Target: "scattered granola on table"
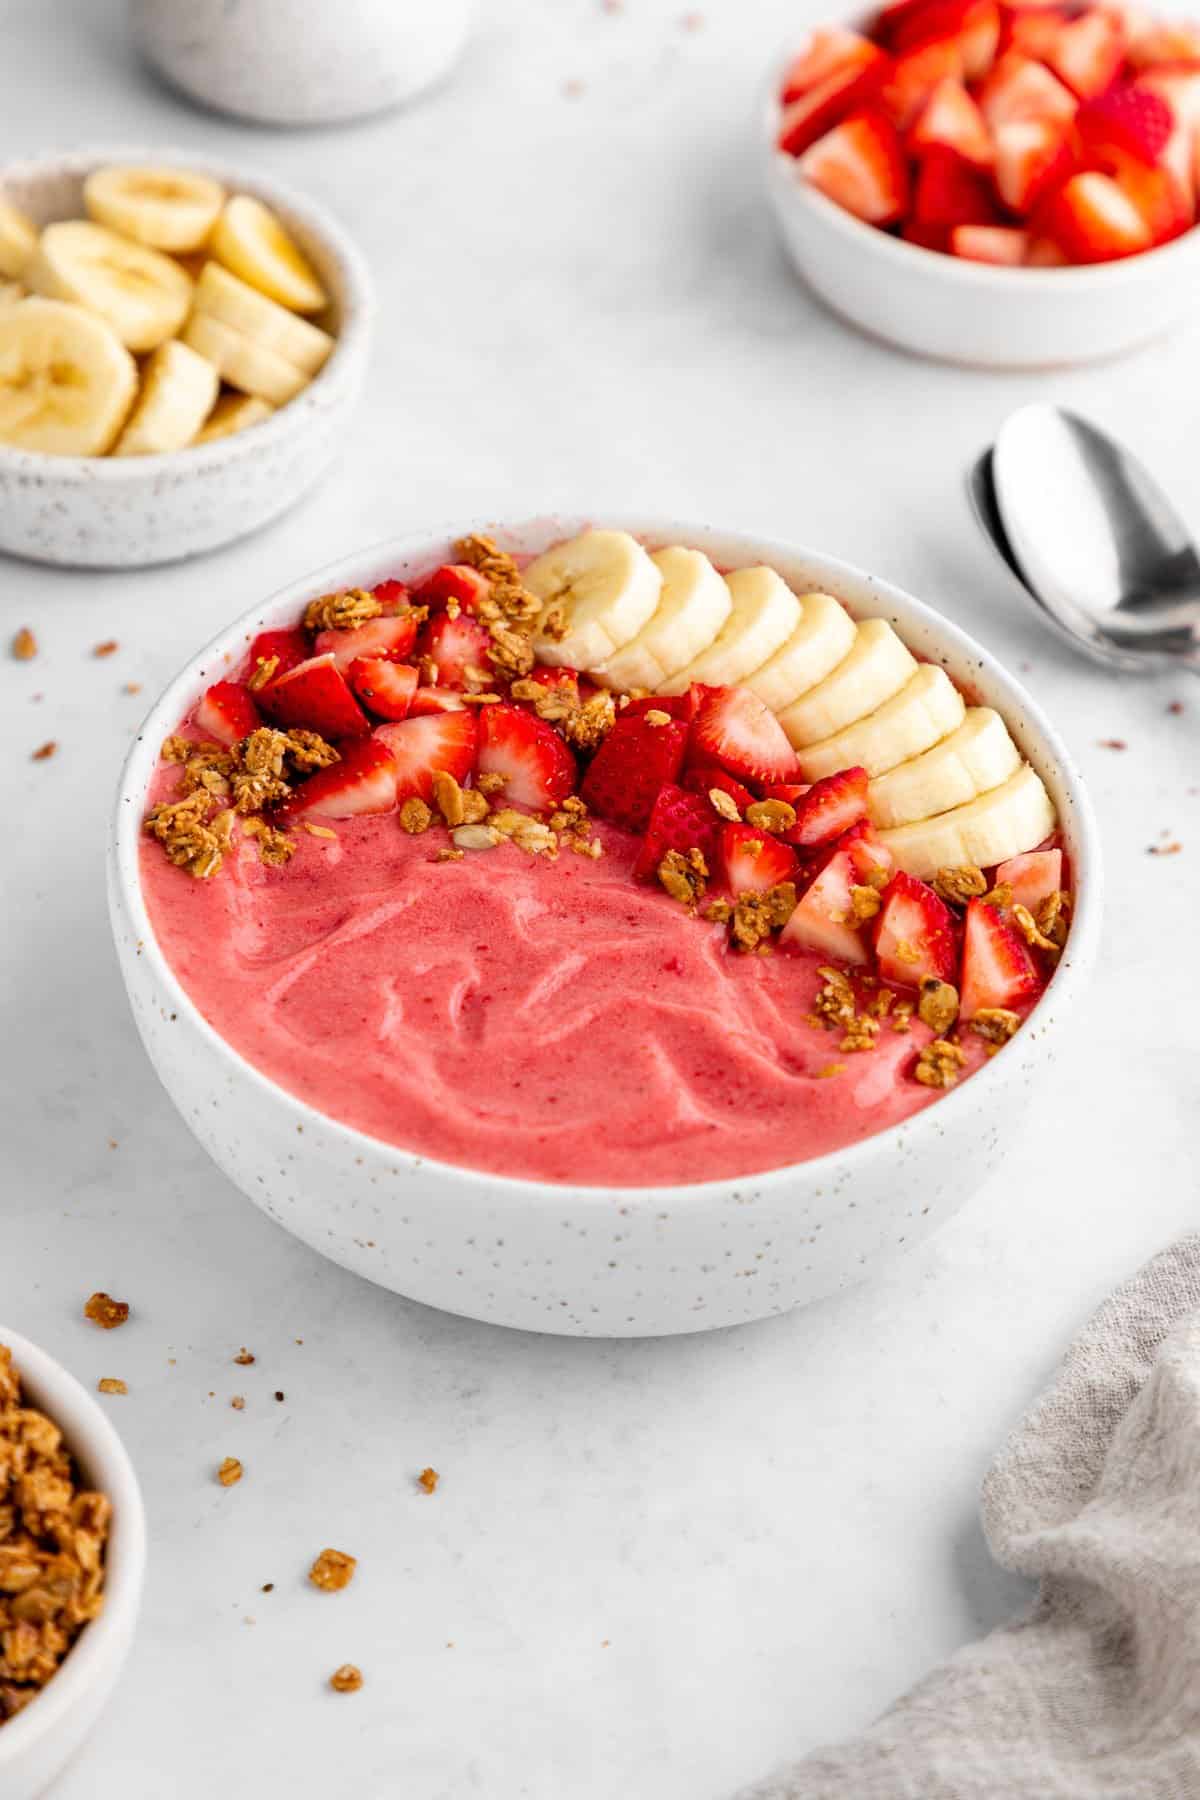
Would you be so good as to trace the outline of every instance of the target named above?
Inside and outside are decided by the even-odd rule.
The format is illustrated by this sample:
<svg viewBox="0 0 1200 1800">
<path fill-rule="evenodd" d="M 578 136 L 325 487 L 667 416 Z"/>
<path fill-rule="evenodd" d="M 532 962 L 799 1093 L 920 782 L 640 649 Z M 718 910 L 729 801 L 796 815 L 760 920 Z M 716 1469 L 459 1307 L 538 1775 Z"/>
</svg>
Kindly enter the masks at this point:
<svg viewBox="0 0 1200 1800">
<path fill-rule="evenodd" d="M 238 1483 L 243 1477 L 244 1469 L 240 1460 L 233 1457 L 226 1457 L 219 1466 L 217 1472 L 217 1481 L 224 1487 L 229 1487 Z"/>
<path fill-rule="evenodd" d="M 108 1395 L 128 1395 L 128 1385 L 122 1378 L 104 1377 L 99 1379 L 97 1386 L 100 1393 Z"/>
<path fill-rule="evenodd" d="M 20 661 L 26 661 L 34 659 L 38 652 L 37 641 L 32 631 L 26 627 L 22 627 L 14 634 L 11 645 L 11 653 L 14 659 Z"/>
<path fill-rule="evenodd" d="M 347 1587 L 353 1578 L 358 1560 L 348 1553 L 327 1547 L 321 1551 L 311 1566 L 309 1572 L 309 1581 L 320 1590 L 327 1592 L 341 1591 Z"/>
<path fill-rule="evenodd" d="M 418 1485 L 426 1494 L 431 1495 L 437 1488 L 440 1478 L 438 1471 L 429 1466 L 421 1471 L 417 1479 Z"/>
<path fill-rule="evenodd" d="M 358 1691 L 362 1688 L 364 1680 L 361 1670 L 354 1664 L 342 1664 L 329 1677 L 329 1685 L 337 1693 L 349 1693 Z"/>
<path fill-rule="evenodd" d="M 84 1315 L 88 1320 L 107 1330 L 123 1325 L 130 1317 L 130 1308 L 128 1302 L 116 1300 L 103 1291 L 97 1291 L 92 1294 L 85 1304 Z"/>
</svg>

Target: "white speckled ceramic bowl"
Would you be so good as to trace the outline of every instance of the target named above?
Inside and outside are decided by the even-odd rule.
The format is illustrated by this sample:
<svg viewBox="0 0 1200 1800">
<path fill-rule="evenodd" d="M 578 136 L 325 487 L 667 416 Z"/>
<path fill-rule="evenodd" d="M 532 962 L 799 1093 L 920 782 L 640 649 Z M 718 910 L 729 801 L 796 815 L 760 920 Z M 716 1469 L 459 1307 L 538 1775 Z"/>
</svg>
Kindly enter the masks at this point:
<svg viewBox="0 0 1200 1800">
<path fill-rule="evenodd" d="M 0 1323 L 0 1342 L 12 1351 L 28 1400 L 59 1426 L 86 1482 L 109 1497 L 114 1511 L 106 1559 L 105 1599 L 101 1615 L 83 1629 L 57 1672 L 36 1699 L 0 1728 L 0 1800 L 36 1800 L 73 1756 L 95 1724 L 118 1679 L 131 1645 L 142 1592 L 146 1555 L 146 1524 L 140 1489 L 129 1457 L 102 1407 L 60 1364 L 20 1335 Z"/>
<path fill-rule="evenodd" d="M 159 456 L 80 458 L 25 452 L 0 445 L 0 550 L 48 563 L 87 567 L 135 567 L 176 560 L 218 547 L 262 526 L 294 504 L 324 472 L 335 455 L 361 388 L 368 352 L 374 306 L 370 276 L 355 244 L 321 208 L 262 179 L 183 149 L 139 146 L 87 150 L 0 168 L 0 194 L 30 214 L 38 224 L 83 215 L 82 184 L 91 169 L 107 163 L 156 164 L 193 169 L 211 175 L 230 190 L 252 193 L 274 209 L 314 264 L 333 299 L 328 325 L 339 341 L 324 367 L 300 395 L 261 424 L 214 443 Z"/>
<path fill-rule="evenodd" d="M 223 632 L 173 681 L 146 719 L 121 777 L 109 857 L 110 910 L 120 960 L 138 1026 L 152 1063 L 189 1126 L 228 1176 L 269 1215 L 322 1253 L 372 1280 L 432 1306 L 510 1326 L 583 1337 L 670 1334 L 740 1323 L 777 1313 L 861 1280 L 883 1260 L 932 1233 L 998 1168 L 1022 1122 L 1097 953 L 1101 876 L 1096 827 L 1078 775 L 1058 737 L 1020 686 L 981 647 L 918 600 L 846 564 L 791 545 L 673 521 L 605 518 L 654 546 L 682 542 L 701 548 L 722 568 L 765 561 L 799 590 L 831 589 L 860 617 L 886 616 L 918 654 L 943 664 L 954 678 L 1000 711 L 1055 799 L 1080 894 L 1068 948 L 1033 1018 L 1002 1052 L 966 1082 L 906 1122 L 834 1155 L 739 1179 L 671 1187 L 608 1189 L 496 1177 L 423 1159 L 340 1125 L 269 1081 L 213 1031 L 185 993 L 155 940 L 139 881 L 137 846 L 160 745 L 205 686 L 241 657 L 254 633 L 294 622 L 306 600 L 333 587 L 370 585 L 388 575 L 419 575 L 450 556 L 458 531 L 410 537 L 361 551 L 286 588 Z M 534 553 L 596 521 L 556 517 L 483 527 L 515 554 Z"/>
</svg>

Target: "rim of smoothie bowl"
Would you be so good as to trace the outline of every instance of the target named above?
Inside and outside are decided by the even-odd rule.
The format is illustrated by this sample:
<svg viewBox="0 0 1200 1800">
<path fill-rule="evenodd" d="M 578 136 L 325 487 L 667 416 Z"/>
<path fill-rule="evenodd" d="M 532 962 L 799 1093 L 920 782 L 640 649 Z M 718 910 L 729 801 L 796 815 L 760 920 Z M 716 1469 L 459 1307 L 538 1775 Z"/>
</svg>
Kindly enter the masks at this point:
<svg viewBox="0 0 1200 1800">
<path fill-rule="evenodd" d="M 1099 941 L 1102 880 L 1098 828 L 1084 784 L 1061 738 L 1026 691 L 984 647 L 926 603 L 850 563 L 784 540 L 656 516 L 579 513 L 466 523 L 382 540 L 320 567 L 278 589 L 215 636 L 170 682 L 141 724 L 120 775 L 109 853 L 113 928 L 128 927 L 149 970 L 239 1080 L 292 1107 L 300 1124 L 311 1118 L 353 1147 L 364 1145 L 411 1170 L 424 1169 L 473 1189 L 603 1198 L 617 1193 L 632 1201 L 670 1196 L 705 1198 L 747 1181 L 765 1193 L 803 1177 L 846 1176 L 873 1157 L 903 1148 L 909 1153 L 964 1112 L 1015 1076 L 1038 1054 L 1051 1012 L 1072 1004 L 1091 973 Z M 1067 946 L 1023 1029 L 970 1077 L 905 1119 L 816 1157 L 708 1181 L 646 1184 L 550 1180 L 497 1173 L 424 1155 L 345 1123 L 275 1081 L 234 1047 L 205 1017 L 176 974 L 155 934 L 141 884 L 139 850 L 148 791 L 159 763 L 159 746 L 196 702 L 205 684 L 228 676 L 258 632 L 292 624 L 307 601 L 324 590 L 372 584 L 390 576 L 418 578 L 452 557 L 455 543 L 470 532 L 486 532 L 503 548 L 523 558 L 593 526 L 627 531 L 653 550 L 675 542 L 701 550 L 726 569 L 760 561 L 777 569 L 794 588 L 828 588 L 855 618 L 888 617 L 915 656 L 941 664 L 970 698 L 1000 710 L 1022 754 L 1044 780 L 1058 811 L 1060 827 L 1075 879 L 1076 900 Z"/>
</svg>

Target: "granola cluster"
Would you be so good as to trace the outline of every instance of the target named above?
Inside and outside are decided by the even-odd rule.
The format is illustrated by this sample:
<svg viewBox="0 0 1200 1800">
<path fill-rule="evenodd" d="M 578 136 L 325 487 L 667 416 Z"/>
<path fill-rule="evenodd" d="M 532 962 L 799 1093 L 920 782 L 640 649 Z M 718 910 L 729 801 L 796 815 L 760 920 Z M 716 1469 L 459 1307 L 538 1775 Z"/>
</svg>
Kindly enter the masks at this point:
<svg viewBox="0 0 1200 1800">
<path fill-rule="evenodd" d="M 263 807 L 276 805 L 291 795 L 293 780 L 339 761 L 338 751 L 315 732 L 299 729 L 282 731 L 263 725 L 229 748 L 172 734 L 160 749 L 164 761 L 182 766 L 177 798 L 151 807 L 144 827 L 161 845 L 169 860 L 198 879 L 208 879 L 218 871 L 232 844 L 236 819 L 240 818 L 243 831 L 257 841 L 261 861 L 274 867 L 285 863 L 294 852 L 294 843 L 287 833 L 261 816 Z"/>
<path fill-rule="evenodd" d="M 477 604 L 477 615 L 488 631 L 491 641 L 487 656 L 494 673 L 502 679 L 510 681 L 527 675 L 534 665 L 532 638 L 542 604 L 524 585 L 517 562 L 486 536 L 473 534 L 458 542 L 455 552 L 462 562 L 476 569 L 489 583 L 489 593 Z"/>
<path fill-rule="evenodd" d="M 306 607 L 303 621 L 306 628 L 313 632 L 330 629 L 343 630 L 355 629 L 382 614 L 383 606 L 372 591 L 357 588 L 327 594 L 311 601 Z"/>
</svg>

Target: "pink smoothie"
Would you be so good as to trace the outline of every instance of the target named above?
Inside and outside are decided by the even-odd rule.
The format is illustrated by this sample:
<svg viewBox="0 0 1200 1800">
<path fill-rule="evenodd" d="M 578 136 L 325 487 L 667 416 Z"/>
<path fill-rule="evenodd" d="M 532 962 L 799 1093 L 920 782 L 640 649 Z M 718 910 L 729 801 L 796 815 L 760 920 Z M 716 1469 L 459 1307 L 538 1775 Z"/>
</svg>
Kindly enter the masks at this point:
<svg viewBox="0 0 1200 1800">
<path fill-rule="evenodd" d="M 840 1149 L 910 1116 L 939 1097 L 910 1076 L 914 1056 L 932 1035 L 917 1021 L 904 1036 L 885 1025 L 869 1053 L 843 1053 L 838 1038 L 806 1019 L 819 984 L 816 956 L 730 952 L 722 929 L 689 916 L 661 891 L 631 881 L 637 841 L 618 830 L 599 827 L 606 854 L 597 862 L 565 850 L 554 863 L 505 844 L 446 863 L 432 860 L 445 832 L 409 838 L 392 815 L 338 822 L 336 842 L 297 832 L 297 853 L 284 868 L 265 868 L 248 842 L 207 882 L 177 871 L 149 839 L 142 849 L 142 883 L 158 943 L 199 1011 L 236 1051 L 286 1090 L 348 1126 L 426 1157 L 500 1175 L 597 1185 L 662 1185 L 748 1175 Z"/>
</svg>

